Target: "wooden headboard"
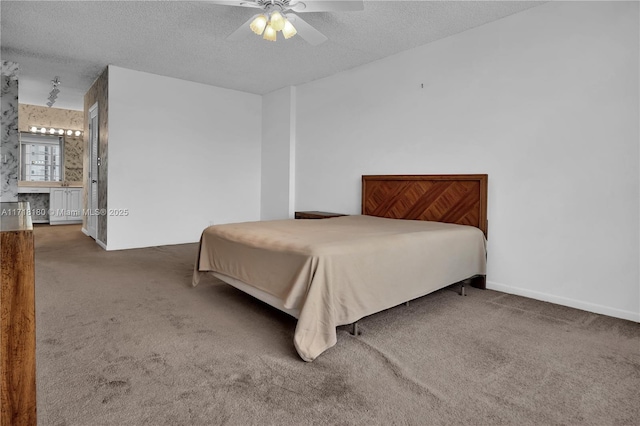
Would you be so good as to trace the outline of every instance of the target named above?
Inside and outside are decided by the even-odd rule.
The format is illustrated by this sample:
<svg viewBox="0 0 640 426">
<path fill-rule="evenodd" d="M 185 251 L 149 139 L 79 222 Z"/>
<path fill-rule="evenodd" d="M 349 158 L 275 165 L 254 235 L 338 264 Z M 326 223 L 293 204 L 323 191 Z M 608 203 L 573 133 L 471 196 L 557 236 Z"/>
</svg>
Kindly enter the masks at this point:
<svg viewBox="0 0 640 426">
<path fill-rule="evenodd" d="M 374 216 L 398 219 L 425 220 L 475 226 L 483 231 L 487 236 L 487 191 L 488 175 L 484 174 L 477 175 L 374 175 L 362 176 L 362 214 Z"/>
</svg>

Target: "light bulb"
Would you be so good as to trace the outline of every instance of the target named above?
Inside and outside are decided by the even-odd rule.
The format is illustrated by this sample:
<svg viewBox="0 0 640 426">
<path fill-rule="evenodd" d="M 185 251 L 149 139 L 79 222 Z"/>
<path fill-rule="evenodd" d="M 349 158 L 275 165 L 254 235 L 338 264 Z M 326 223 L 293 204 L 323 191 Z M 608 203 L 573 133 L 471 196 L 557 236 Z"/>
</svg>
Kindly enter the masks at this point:
<svg viewBox="0 0 640 426">
<path fill-rule="evenodd" d="M 267 17 L 263 14 L 262 14 L 258 16 L 251 22 L 250 27 L 253 32 L 258 35 L 262 35 L 264 31 L 267 24 Z"/>
<path fill-rule="evenodd" d="M 270 22 L 271 27 L 276 31 L 280 31 L 284 28 L 285 24 L 285 20 L 283 16 L 277 11 L 271 13 Z"/>
<path fill-rule="evenodd" d="M 77 130 L 76 132 L 75 130 L 75 136 L 79 136 L 81 135 L 81 131 Z"/>
<path fill-rule="evenodd" d="M 272 41 L 276 41 L 277 37 L 277 33 L 275 29 L 270 25 L 272 24 L 268 24 L 265 29 L 263 37 L 265 40 Z"/>
<path fill-rule="evenodd" d="M 282 32 L 285 39 L 288 39 L 292 37 L 297 34 L 297 31 L 290 21 L 285 19 L 285 24 L 283 29 Z"/>
<path fill-rule="evenodd" d="M 34 126 L 33 125 L 30 129 L 30 131 L 35 133 L 36 132 L 38 131 L 38 128 Z"/>
<path fill-rule="evenodd" d="M 43 127 L 40 129 L 40 133 L 44 133 L 42 134 L 46 133 L 47 129 Z"/>
<path fill-rule="evenodd" d="M 63 135 L 64 134 L 64 130 L 63 129 L 59 129 L 58 132 L 59 135 Z"/>
<path fill-rule="evenodd" d="M 66 134 L 69 136 L 72 135 L 73 131 L 71 130 L 67 130 Z"/>
<path fill-rule="evenodd" d="M 50 127 L 49 132 L 50 134 L 54 134 L 55 133 L 55 129 L 51 128 Z"/>
</svg>

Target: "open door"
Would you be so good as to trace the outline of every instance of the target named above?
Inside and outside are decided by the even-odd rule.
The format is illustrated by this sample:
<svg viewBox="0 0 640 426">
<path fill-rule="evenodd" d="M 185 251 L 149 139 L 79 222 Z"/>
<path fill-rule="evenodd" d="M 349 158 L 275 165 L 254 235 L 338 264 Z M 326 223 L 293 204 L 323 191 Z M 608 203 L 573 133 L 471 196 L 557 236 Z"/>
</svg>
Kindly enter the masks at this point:
<svg viewBox="0 0 640 426">
<path fill-rule="evenodd" d="M 88 191 L 87 189 L 88 199 L 87 206 L 90 212 L 87 218 L 87 231 L 90 236 L 97 240 L 98 217 L 97 213 L 98 209 L 98 125 L 98 105 L 96 102 L 89 110 L 89 157 L 90 161 L 89 170 Z"/>
</svg>

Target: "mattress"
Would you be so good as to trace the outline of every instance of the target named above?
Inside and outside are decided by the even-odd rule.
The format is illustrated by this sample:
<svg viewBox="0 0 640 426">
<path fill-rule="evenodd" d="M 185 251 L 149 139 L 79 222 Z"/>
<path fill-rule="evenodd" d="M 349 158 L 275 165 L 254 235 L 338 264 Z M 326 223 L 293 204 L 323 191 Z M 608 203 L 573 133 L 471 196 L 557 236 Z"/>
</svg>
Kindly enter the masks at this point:
<svg viewBox="0 0 640 426">
<path fill-rule="evenodd" d="M 389 219 L 369 216 L 345 216 L 320 220 L 287 220 L 252 222 L 210 226 L 202 232 L 192 285 L 197 285 L 202 273 L 216 272 L 251 286 L 282 302 L 282 307 L 299 313 L 293 344 L 303 360 L 310 362 L 337 342 L 336 327 L 355 322 L 361 318 L 427 294 L 451 284 L 473 276 L 486 274 L 486 242 L 483 232 L 474 227 L 436 222 Z"/>
</svg>

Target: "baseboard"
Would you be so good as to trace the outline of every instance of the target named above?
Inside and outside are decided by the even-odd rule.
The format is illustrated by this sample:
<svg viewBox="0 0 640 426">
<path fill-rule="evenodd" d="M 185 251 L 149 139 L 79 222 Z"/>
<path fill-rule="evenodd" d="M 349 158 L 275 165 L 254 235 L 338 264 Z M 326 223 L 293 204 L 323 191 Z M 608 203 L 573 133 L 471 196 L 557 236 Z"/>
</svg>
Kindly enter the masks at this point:
<svg viewBox="0 0 640 426">
<path fill-rule="evenodd" d="M 95 242 L 101 247 L 105 250 L 107 250 L 107 248 L 106 244 L 101 241 L 97 239 L 95 239 Z"/>
<path fill-rule="evenodd" d="M 105 244 L 101 241 L 97 239 L 94 239 L 97 244 L 102 248 L 105 250 L 107 250 L 106 244 Z M 82 227 L 81 229 L 82 233 L 89 237 L 93 238 L 89 232 L 86 228 Z"/>
<path fill-rule="evenodd" d="M 640 322 L 640 312 L 627 311 L 573 299 L 563 297 L 550 294 L 516 287 L 491 281 L 487 281 L 487 289 L 499 291 L 506 293 L 522 296 L 534 299 L 553 303 L 595 313 L 636 322 Z"/>
</svg>

